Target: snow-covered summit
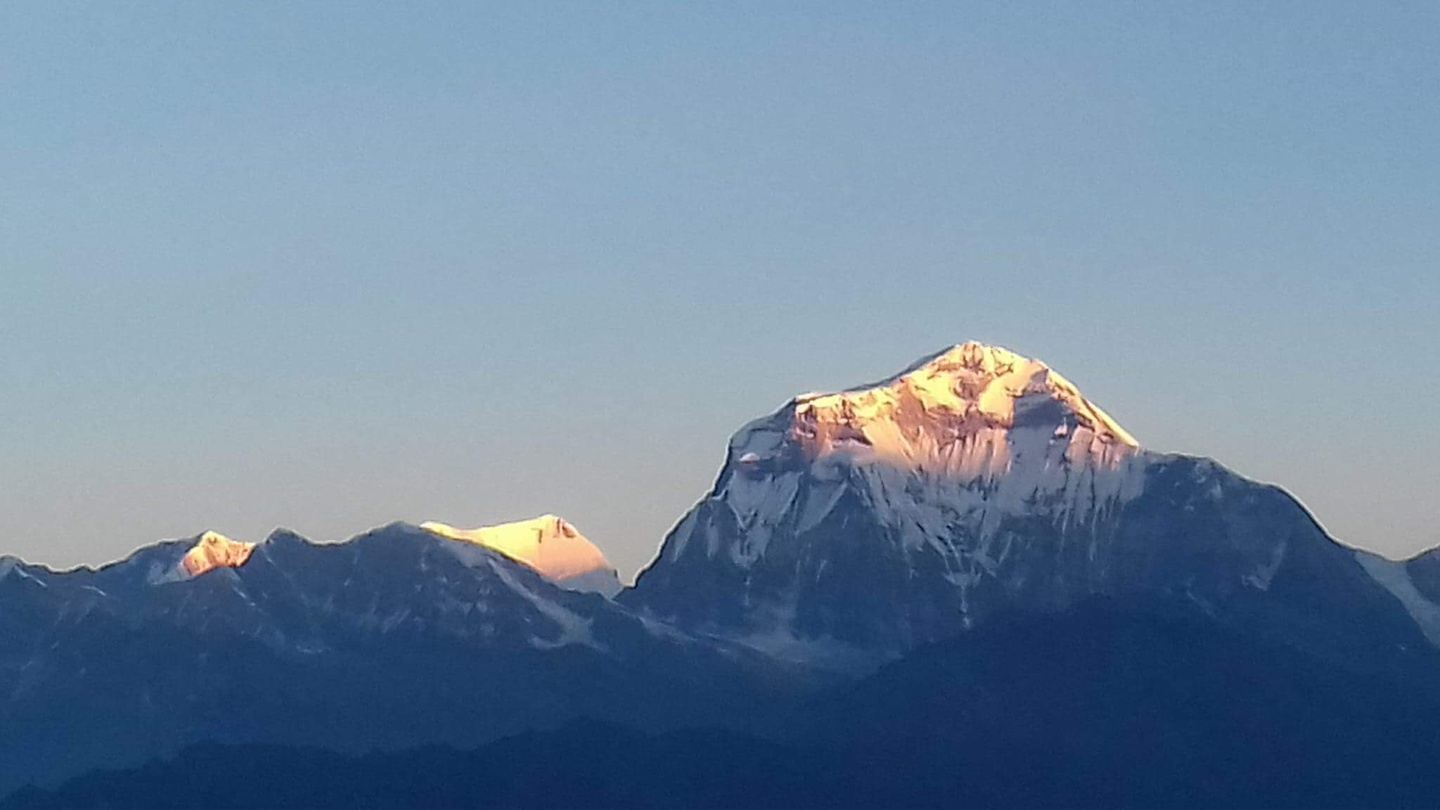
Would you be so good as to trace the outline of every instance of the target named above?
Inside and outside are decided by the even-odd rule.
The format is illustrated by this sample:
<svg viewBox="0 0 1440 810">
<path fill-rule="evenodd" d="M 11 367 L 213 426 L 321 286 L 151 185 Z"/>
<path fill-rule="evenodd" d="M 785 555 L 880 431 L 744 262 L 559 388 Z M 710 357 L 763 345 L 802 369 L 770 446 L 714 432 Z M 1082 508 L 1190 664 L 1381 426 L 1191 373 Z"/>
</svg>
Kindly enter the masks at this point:
<svg viewBox="0 0 1440 810">
<path fill-rule="evenodd" d="M 533 519 L 471 529 L 460 529 L 441 522 L 428 522 L 421 524 L 421 528 L 440 536 L 489 548 L 532 569 L 558 585 L 573 590 L 592 591 L 611 596 L 621 589 L 616 570 L 597 547 L 571 524 L 558 516 L 548 514 Z"/>
<path fill-rule="evenodd" d="M 197 577 L 217 568 L 238 568 L 248 561 L 255 548 L 255 543 L 237 541 L 213 531 L 206 531 L 197 538 L 195 544 L 182 556 L 179 566 L 188 577 Z"/>
<path fill-rule="evenodd" d="M 1105 412 L 1085 398 L 1073 384 L 1041 362 L 1026 358 L 1004 349 L 968 341 L 923 359 L 896 375 L 878 383 L 834 393 L 807 394 L 794 398 L 780 413 L 750 424 L 732 441 L 732 457 L 753 470 L 781 452 L 797 453 L 810 461 L 839 454 L 858 460 L 876 459 L 909 468 L 943 471 L 969 480 L 1009 470 L 1019 449 L 1010 434 L 1018 432 L 1036 434 L 1040 442 L 1064 441 L 1072 461 L 1087 456 L 1108 467 L 1138 449 L 1138 442 Z"/>
<path fill-rule="evenodd" d="M 981 538 L 992 533 L 1002 517 L 1043 511 L 1061 518 L 1086 521 L 1137 493 L 1143 454 L 1134 438 L 1062 376 L 1041 363 L 1003 349 L 970 342 L 930 355 L 883 382 L 838 392 L 797 396 L 775 413 L 747 424 L 731 439 L 728 461 L 715 488 L 752 540 L 732 553 L 741 564 L 764 551 L 769 533 L 800 506 L 796 528 L 804 531 L 826 517 L 844 491 L 865 490 L 867 500 L 916 547 L 930 537 L 950 535 L 959 523 Z"/>
<path fill-rule="evenodd" d="M 1061 404 L 1067 412 L 1099 436 L 1132 447 L 1138 447 L 1136 440 L 1101 409 L 1085 398 L 1071 382 L 1039 360 L 1026 358 L 1008 350 L 971 341 L 956 345 L 922 360 L 881 384 L 893 390 L 906 390 L 925 406 L 961 413 L 974 413 L 994 424 L 1011 425 L 1039 401 L 1050 400 Z"/>
</svg>

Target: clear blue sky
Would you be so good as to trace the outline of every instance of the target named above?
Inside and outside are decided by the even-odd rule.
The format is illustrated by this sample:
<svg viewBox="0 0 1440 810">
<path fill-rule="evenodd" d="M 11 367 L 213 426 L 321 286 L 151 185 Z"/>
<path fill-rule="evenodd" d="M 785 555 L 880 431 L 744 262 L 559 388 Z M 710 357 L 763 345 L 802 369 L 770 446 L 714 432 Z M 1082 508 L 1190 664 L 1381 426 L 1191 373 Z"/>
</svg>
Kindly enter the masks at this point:
<svg viewBox="0 0 1440 810">
<path fill-rule="evenodd" d="M 948 344 L 977 338 L 1046 359 L 1152 448 L 1209 454 L 1247 475 L 1287 485 L 1344 541 L 1398 555 L 1440 542 L 1440 148 L 1440 8 L 1432 3 L 952 3 L 676 4 L 68 3 L 48 0 L 0 5 L 0 550 L 55 565 L 104 562 L 146 542 L 211 529 L 255 539 L 280 524 L 328 541 L 395 519 L 481 524 L 553 511 L 574 520 L 628 574 L 648 560 L 666 528 L 709 486 L 731 431 L 795 393 L 874 380 Z"/>
</svg>

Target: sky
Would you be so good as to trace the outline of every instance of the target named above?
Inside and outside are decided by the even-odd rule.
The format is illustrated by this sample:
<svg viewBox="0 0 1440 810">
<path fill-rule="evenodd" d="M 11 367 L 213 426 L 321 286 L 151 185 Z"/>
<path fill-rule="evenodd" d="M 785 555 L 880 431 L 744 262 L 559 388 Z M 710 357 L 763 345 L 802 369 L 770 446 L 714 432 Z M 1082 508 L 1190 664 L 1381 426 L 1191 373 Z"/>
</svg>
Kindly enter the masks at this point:
<svg viewBox="0 0 1440 810">
<path fill-rule="evenodd" d="M 1245 475 L 1286 486 L 1343 542 L 1400 557 L 1440 543 L 1440 103 L 1440 8 L 1431 3 L 542 3 L 75 3 L 49 0 L 0 4 L 0 552 L 59 567 L 103 563 L 149 542 L 212 530 L 254 540 L 281 526 L 332 541 L 396 520 L 478 525 L 555 512 L 577 524 L 628 577 L 650 559 L 666 531 L 713 482 L 730 433 L 798 393 L 874 381 L 948 345 L 975 338 L 1046 360 L 1151 449 L 1209 455 Z"/>
</svg>

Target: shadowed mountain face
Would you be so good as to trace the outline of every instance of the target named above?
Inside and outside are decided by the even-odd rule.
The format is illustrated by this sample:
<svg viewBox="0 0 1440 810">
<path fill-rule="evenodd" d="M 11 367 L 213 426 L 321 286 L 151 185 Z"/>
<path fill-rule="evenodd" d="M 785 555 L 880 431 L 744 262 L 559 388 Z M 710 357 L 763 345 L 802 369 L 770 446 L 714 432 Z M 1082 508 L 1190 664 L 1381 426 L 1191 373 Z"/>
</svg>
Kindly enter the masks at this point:
<svg viewBox="0 0 1440 810">
<path fill-rule="evenodd" d="M 1337 545 L 1283 490 L 1247 481 L 1209 460 L 1151 453 L 1058 373 L 1007 351 L 968 343 L 938 354 L 875 386 L 799 397 L 736 434 L 714 488 L 674 529 L 637 585 L 613 598 L 566 588 L 610 590 L 614 577 L 599 550 L 557 517 L 478 530 L 391 525 L 338 545 L 317 545 L 283 531 L 254 546 L 215 535 L 151 546 L 99 571 L 56 572 L 0 558 L 0 795 L 29 781 L 51 785 L 92 768 L 134 765 L 202 743 L 311 747 L 349 754 L 436 744 L 467 747 L 588 717 L 651 732 L 708 725 L 716 770 L 749 762 L 737 779 L 783 804 L 795 781 L 747 753 L 747 734 L 781 738 L 775 757 L 833 789 L 830 802 L 965 795 L 993 804 L 1033 799 L 1015 784 L 1041 784 L 1043 799 L 1119 784 L 1116 801 L 1161 796 L 1171 783 L 1222 804 L 1256 785 L 1281 795 L 1269 759 L 1306 763 L 1291 783 L 1317 793 L 1353 761 L 1396 780 L 1391 796 L 1432 783 L 1411 769 L 1385 769 L 1435 747 L 1432 720 L 1440 638 L 1440 555 L 1396 563 Z M 479 767 L 524 797 L 547 795 L 525 771 L 503 772 L 499 749 L 482 749 Z M 669 753 L 656 759 L 655 784 L 700 777 Z M 592 797 L 650 799 L 591 773 Z M 1157 773 L 1125 783 L 1128 762 L 1144 762 Z M 1226 750 L 1252 769 L 1227 781 Z M 1252 740 L 1270 729 L 1286 742 L 1276 750 Z M 734 798 L 722 784 L 695 803 Z M 641 752 L 670 745 L 627 736 Z M 825 692 L 869 677 L 854 693 Z M 897 776 L 862 780 L 878 766 Z M 947 776 L 951 760 L 976 764 Z M 592 744 L 620 744 L 605 730 Z"/>
<path fill-rule="evenodd" d="M 1405 684 L 1336 668 L 1305 654 L 1212 625 L 1183 605 L 1089 600 L 1058 614 L 1000 619 L 965 637 L 925 647 L 852 686 L 835 689 L 787 713 L 782 734 L 772 739 L 715 730 L 648 735 L 610 724 L 583 723 L 490 743 L 470 752 L 435 748 L 352 758 L 310 749 L 198 747 L 134 771 L 84 777 L 53 791 L 26 790 L 0 808 L 207 807 L 827 807 L 926 806 L 1245 807 L 1428 806 L 1440 785 L 1433 758 L 1440 753 L 1440 702 Z M 236 778 L 237 762 L 253 777 Z"/>
</svg>

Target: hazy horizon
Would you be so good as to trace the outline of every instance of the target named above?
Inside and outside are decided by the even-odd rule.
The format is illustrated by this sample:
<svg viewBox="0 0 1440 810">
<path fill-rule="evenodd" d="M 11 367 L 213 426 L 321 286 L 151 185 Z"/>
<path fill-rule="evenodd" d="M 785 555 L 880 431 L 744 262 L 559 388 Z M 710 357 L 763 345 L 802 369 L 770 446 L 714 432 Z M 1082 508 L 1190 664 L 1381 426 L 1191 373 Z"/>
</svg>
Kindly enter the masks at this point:
<svg viewBox="0 0 1440 810">
<path fill-rule="evenodd" d="M 1339 541 L 1398 557 L 1440 544 L 1432 482 L 1440 479 L 1440 435 L 1428 404 L 1440 400 L 1440 171 L 1431 154 L 1440 137 L 1440 10 L 1322 3 L 1163 9 L 1108 3 L 979 10 L 935 4 L 877 9 L 849 3 L 719 9 L 646 4 L 495 9 L 284 6 L 90 8 L 64 3 L 17 3 L 0 16 L 0 366 L 8 386 L 0 404 L 0 552 L 59 567 L 108 562 L 153 541 L 212 530 L 257 540 L 279 525 L 330 542 L 396 520 L 474 526 L 557 513 L 581 528 L 629 578 L 651 558 L 665 532 L 713 482 L 731 432 L 803 391 L 839 389 L 883 378 L 937 349 L 973 338 L 1046 361 L 1152 450 L 1199 454 L 1295 494 Z"/>
</svg>

